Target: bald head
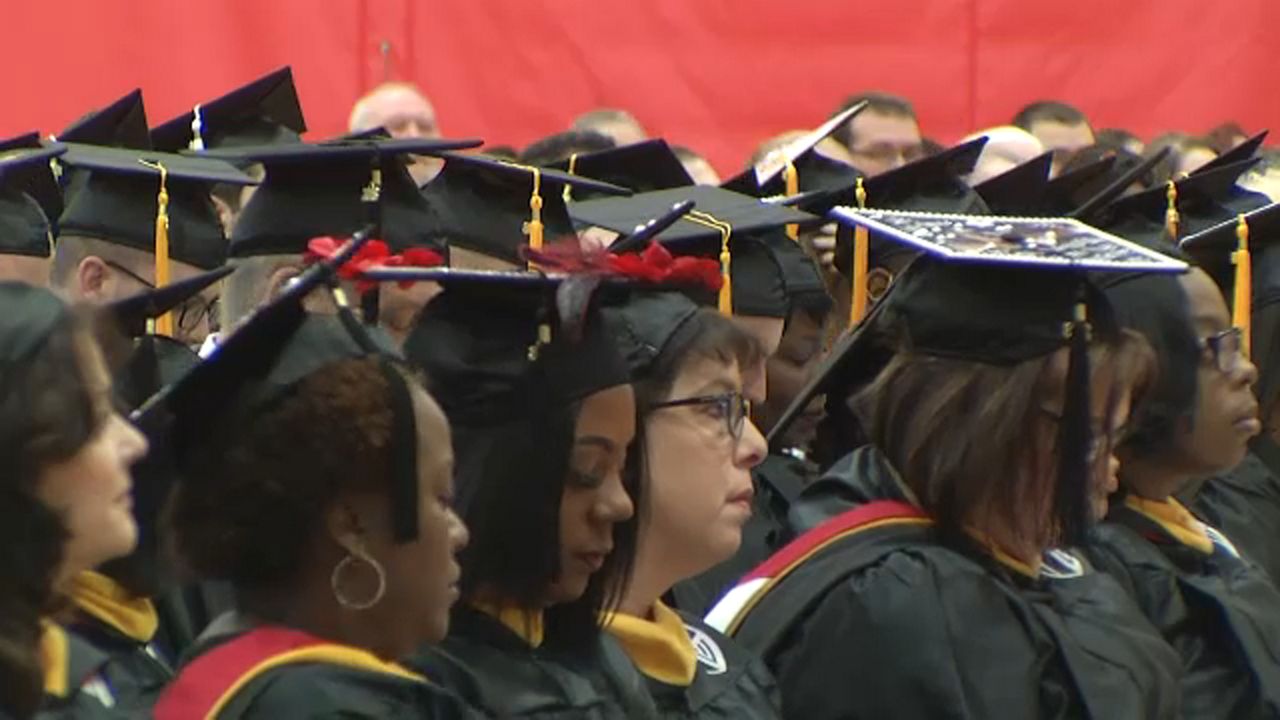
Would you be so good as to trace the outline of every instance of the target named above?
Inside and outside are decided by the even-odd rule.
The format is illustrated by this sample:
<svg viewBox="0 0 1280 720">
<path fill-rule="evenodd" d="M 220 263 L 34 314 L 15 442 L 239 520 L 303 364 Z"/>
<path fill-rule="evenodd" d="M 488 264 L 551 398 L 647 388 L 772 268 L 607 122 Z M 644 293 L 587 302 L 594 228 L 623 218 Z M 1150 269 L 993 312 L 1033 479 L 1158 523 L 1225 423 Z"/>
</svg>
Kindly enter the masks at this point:
<svg viewBox="0 0 1280 720">
<path fill-rule="evenodd" d="M 427 97 L 415 85 L 399 82 L 388 82 L 377 87 L 356 102 L 352 110 L 349 121 L 349 131 L 358 132 L 382 126 L 394 137 L 440 138 L 435 109 Z"/>
<path fill-rule="evenodd" d="M 965 138 L 962 143 L 984 136 L 988 139 L 971 175 L 966 179 L 972 186 L 1003 173 L 1044 153 L 1045 148 L 1037 137 L 1026 130 L 1013 126 L 999 126 L 977 132 Z"/>
</svg>

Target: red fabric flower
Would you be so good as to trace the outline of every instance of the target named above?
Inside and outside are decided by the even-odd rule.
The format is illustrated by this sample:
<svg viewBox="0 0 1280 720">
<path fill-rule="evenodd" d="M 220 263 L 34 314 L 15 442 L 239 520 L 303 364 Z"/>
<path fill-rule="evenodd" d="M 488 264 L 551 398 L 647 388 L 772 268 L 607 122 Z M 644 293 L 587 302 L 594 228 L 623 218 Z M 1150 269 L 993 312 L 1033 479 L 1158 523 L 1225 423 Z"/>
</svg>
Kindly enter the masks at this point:
<svg viewBox="0 0 1280 720">
<path fill-rule="evenodd" d="M 342 280 L 355 281 L 357 292 L 364 293 L 376 286 L 375 282 L 362 279 L 363 273 L 370 267 L 383 265 L 391 255 L 387 245 L 383 240 L 372 239 L 363 244 L 355 255 L 338 269 L 338 275 Z M 326 236 L 310 239 L 303 259 L 305 264 L 312 264 L 319 261 L 331 258 L 345 246 L 348 241 Z"/>
<path fill-rule="evenodd" d="M 660 243 L 652 242 L 641 254 L 609 255 L 607 259 L 610 270 L 624 276 L 657 284 L 701 285 L 713 291 L 719 291 L 723 282 L 720 271 L 720 265 L 716 260 L 686 256 L 675 257 Z"/>
<path fill-rule="evenodd" d="M 390 255 L 383 264 L 389 267 L 418 267 L 425 268 L 441 266 L 445 263 L 443 256 L 435 251 L 423 248 L 410 248 L 398 255 Z M 417 282 L 413 280 L 404 280 L 397 283 L 403 289 L 407 289 Z"/>
</svg>

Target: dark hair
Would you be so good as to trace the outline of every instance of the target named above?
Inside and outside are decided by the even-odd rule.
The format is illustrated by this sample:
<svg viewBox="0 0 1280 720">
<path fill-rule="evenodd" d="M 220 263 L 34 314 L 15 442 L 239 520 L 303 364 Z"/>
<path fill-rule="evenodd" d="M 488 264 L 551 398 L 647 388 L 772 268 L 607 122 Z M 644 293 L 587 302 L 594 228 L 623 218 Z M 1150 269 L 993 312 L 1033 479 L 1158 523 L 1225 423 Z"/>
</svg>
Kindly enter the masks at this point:
<svg viewBox="0 0 1280 720">
<path fill-rule="evenodd" d="M 1145 154 L 1148 158 L 1166 147 L 1171 149 L 1170 153 L 1159 163 L 1153 168 L 1153 184 L 1158 185 L 1163 185 L 1175 176 L 1183 155 L 1193 149 L 1201 149 L 1216 153 L 1212 146 L 1205 140 L 1185 133 L 1177 132 L 1168 132 L 1153 138 L 1146 148 Z"/>
<path fill-rule="evenodd" d="M 832 115 L 833 117 L 855 105 L 866 100 L 868 104 L 864 112 L 873 112 L 878 114 L 905 117 L 916 119 L 916 113 L 911 103 L 906 99 L 899 96 L 877 91 L 869 91 L 847 97 Z M 850 123 L 845 123 L 833 131 L 832 137 L 847 147 L 851 148 L 855 140 Z"/>
<path fill-rule="evenodd" d="M 1140 457 L 1157 455 L 1168 451 L 1176 442 L 1180 424 L 1192 421 L 1198 394 L 1198 375 L 1201 353 L 1191 317 L 1188 298 L 1177 277 L 1162 275 L 1144 275 L 1106 288 L 1106 295 L 1114 308 L 1118 324 L 1143 336 L 1153 350 L 1159 372 L 1142 407 L 1131 414 L 1128 436 L 1124 444 L 1129 451 Z"/>
<path fill-rule="evenodd" d="M 1135 134 L 1125 129 L 1119 128 L 1108 128 L 1097 131 L 1095 136 L 1097 145 L 1107 149 L 1128 151 L 1127 144 L 1136 142 L 1141 143 L 1141 139 Z"/>
<path fill-rule="evenodd" d="M 1235 147 L 1237 143 L 1234 138 L 1248 135 L 1239 123 L 1232 121 L 1228 121 L 1212 128 L 1205 135 L 1205 140 L 1213 150 L 1219 154 L 1223 153 Z"/>
<path fill-rule="evenodd" d="M 67 313 L 33 354 L 17 363 L 0 368 L 0 457 L 4 458 L 3 482 L 0 486 L 0 550 L 4 555 L 0 568 L 0 706 L 22 717 L 35 713 L 43 694 L 43 671 L 39 653 L 40 619 L 55 606 L 54 584 L 68 534 L 58 514 L 38 499 L 37 486 L 44 467 L 71 457 L 87 444 L 104 422 L 86 386 L 83 345 L 91 342 L 85 319 L 77 313 Z"/>
<path fill-rule="evenodd" d="M 520 155 L 520 163 L 536 166 L 548 166 L 565 161 L 575 154 L 587 154 L 612 149 L 617 145 L 610 137 L 592 130 L 569 130 L 540 139 L 528 146 Z"/>
<path fill-rule="evenodd" d="M 1014 117 L 1011 124 L 1024 130 L 1030 131 L 1033 124 L 1038 121 L 1045 121 L 1071 125 L 1082 124 L 1088 124 L 1088 120 L 1084 113 L 1074 106 L 1059 101 L 1047 100 L 1032 102 L 1021 109 Z"/>
<path fill-rule="evenodd" d="M 1043 418 L 1042 399 L 1048 394 L 1062 392 L 1068 369 L 1057 354 L 1028 360 L 1013 366 L 1000 366 L 898 351 L 872 383 L 857 393 L 851 403 L 872 445 L 881 450 L 946 536 L 958 537 L 975 518 L 994 518 L 1013 533 L 1015 540 L 1044 548 L 1054 545 L 1067 519 L 1055 500 L 1057 462 L 1030 466 L 1035 456 L 1057 448 L 1038 446 L 1027 431 Z M 1142 389 L 1152 370 L 1149 353 L 1135 334 L 1125 333 L 1089 349 L 1094 373 L 1109 372 L 1114 384 L 1105 415 L 1109 417 L 1122 389 Z M 1044 515 L 1035 508 L 1048 508 Z"/>
<path fill-rule="evenodd" d="M 392 390 L 378 357 L 335 361 L 306 376 L 267 407 L 247 418 L 237 415 L 221 425 L 184 466 L 185 475 L 172 494 L 166 518 L 178 554 L 187 567 L 202 577 L 230 581 L 239 591 L 285 591 L 301 569 L 309 547 L 323 527 L 324 514 L 344 492 L 386 492 L 391 481 L 394 418 Z M 413 378 L 405 366 L 393 364 L 393 371 Z"/>
<path fill-rule="evenodd" d="M 518 160 L 519 154 L 512 145 L 486 145 L 483 154 L 488 156 L 512 160 Z"/>
</svg>

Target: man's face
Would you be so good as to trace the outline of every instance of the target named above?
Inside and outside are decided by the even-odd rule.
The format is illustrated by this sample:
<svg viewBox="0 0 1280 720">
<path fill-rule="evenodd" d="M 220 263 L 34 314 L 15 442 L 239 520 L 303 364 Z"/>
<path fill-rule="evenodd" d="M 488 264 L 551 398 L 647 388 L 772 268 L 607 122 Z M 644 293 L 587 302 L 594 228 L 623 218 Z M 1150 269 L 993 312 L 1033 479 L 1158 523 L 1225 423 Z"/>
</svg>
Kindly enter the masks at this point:
<svg viewBox="0 0 1280 720">
<path fill-rule="evenodd" d="M 1067 158 L 1075 151 L 1093 144 L 1095 140 L 1094 133 L 1087 123 L 1068 124 L 1049 120 L 1039 120 L 1031 123 L 1029 131 L 1039 139 L 1046 150 L 1053 151 L 1053 174 L 1056 175 Z"/>
<path fill-rule="evenodd" d="M 19 255 L 0 254 L 0 281 L 15 281 L 38 287 L 46 287 L 49 283 L 52 260 L 50 257 L 38 257 Z"/>
<path fill-rule="evenodd" d="M 909 115 L 889 114 L 868 110 L 854 117 L 850 122 L 852 142 L 849 150 L 857 167 L 869 176 L 874 176 L 902 166 L 922 156 L 922 139 L 917 121 Z"/>
<path fill-rule="evenodd" d="M 441 137 L 434 108 L 427 99 L 410 88 L 391 86 L 366 99 L 364 121 L 367 128 L 382 126 L 394 138 L 423 138 L 432 139 Z M 438 174 L 443 162 L 435 158 L 415 156 L 409 167 L 410 173 L 418 184 L 424 184 Z"/>
<path fill-rule="evenodd" d="M 216 315 L 221 283 L 216 283 L 172 310 L 174 339 L 188 345 L 200 345 L 210 332 L 210 322 Z M 103 280 L 101 292 L 95 295 L 86 293 L 86 298 L 93 302 L 107 303 L 123 299 L 154 288 L 156 284 L 153 256 L 138 253 L 147 260 L 130 264 L 114 262 L 107 265 L 108 277 Z M 200 269 L 182 262 L 171 261 L 168 284 L 179 282 L 203 273 Z"/>
</svg>

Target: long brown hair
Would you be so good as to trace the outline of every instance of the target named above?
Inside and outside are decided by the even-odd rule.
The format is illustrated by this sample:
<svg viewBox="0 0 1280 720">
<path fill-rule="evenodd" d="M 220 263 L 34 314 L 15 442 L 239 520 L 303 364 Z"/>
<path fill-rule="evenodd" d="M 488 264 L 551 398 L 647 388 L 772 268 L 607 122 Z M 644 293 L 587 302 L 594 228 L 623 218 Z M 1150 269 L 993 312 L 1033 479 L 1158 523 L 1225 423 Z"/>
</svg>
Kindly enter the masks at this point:
<svg viewBox="0 0 1280 720">
<path fill-rule="evenodd" d="M 1011 366 L 1001 366 L 901 352 L 893 357 L 877 378 L 851 401 L 871 444 L 881 450 L 944 533 L 957 534 L 967 526 L 1008 528 L 1012 540 L 1021 546 L 1047 548 L 1058 542 L 1062 508 L 1055 507 L 1057 434 L 1036 432 L 1061 404 L 1067 367 L 1064 351 Z M 1142 395 L 1155 369 L 1149 348 L 1139 335 L 1126 331 L 1116 338 L 1094 344 L 1090 350 L 1094 397 L 1099 388 L 1106 390 L 1100 429 L 1096 428 L 1100 459 L 1107 457 L 1113 440 L 1109 435 L 1115 409 L 1126 394 Z M 1100 472 L 1106 463 L 1100 461 L 1095 469 Z"/>
</svg>

